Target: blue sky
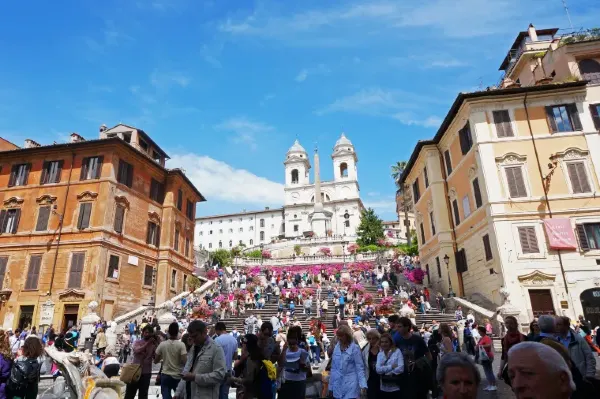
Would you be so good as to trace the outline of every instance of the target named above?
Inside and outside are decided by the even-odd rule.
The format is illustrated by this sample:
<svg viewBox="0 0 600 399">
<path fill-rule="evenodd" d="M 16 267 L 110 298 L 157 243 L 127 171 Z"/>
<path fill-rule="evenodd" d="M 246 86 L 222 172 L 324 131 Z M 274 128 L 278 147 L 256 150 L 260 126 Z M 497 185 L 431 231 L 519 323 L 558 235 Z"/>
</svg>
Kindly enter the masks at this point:
<svg viewBox="0 0 600 399">
<path fill-rule="evenodd" d="M 108 0 L 100 2 L 91 0 L 50 2 L 39 1 L 3 2 L 0 9 L 0 135 L 20 145 L 25 138 L 32 138 L 43 144 L 66 141 L 70 132 L 77 132 L 87 138 L 96 138 L 101 123 L 111 126 L 121 122 L 141 127 L 172 156 L 171 167 L 183 167 L 209 201 L 198 207 L 199 216 L 281 205 L 285 153 L 296 137 L 309 151 L 318 142 L 321 154 L 329 155 L 342 130 L 354 142 L 359 158 L 358 169 L 362 200 L 386 219 L 394 218 L 394 187 L 388 171 L 395 161 L 408 158 L 417 140 L 432 137 L 457 93 L 495 84 L 500 76 L 497 70 L 515 35 L 532 21 L 538 28 L 570 26 L 560 0 L 532 1 L 522 0 L 352 1 Z M 597 24 L 600 6 L 597 2 L 568 1 L 574 26 L 590 28 Z M 324 179 L 332 178 L 333 169 L 327 156 L 322 162 Z"/>
</svg>

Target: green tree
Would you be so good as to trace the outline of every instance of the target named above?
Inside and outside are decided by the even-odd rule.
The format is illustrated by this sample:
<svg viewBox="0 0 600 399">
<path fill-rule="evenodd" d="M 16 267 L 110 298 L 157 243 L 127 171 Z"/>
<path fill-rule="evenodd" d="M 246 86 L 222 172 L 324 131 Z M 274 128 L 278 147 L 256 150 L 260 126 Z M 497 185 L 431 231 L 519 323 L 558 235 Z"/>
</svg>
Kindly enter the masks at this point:
<svg viewBox="0 0 600 399">
<path fill-rule="evenodd" d="M 232 260 L 231 253 L 227 250 L 225 249 L 218 249 L 211 254 L 211 258 L 213 259 L 213 264 L 218 263 L 220 267 L 225 268 L 223 267 L 230 266 L 232 262 Z"/>
<path fill-rule="evenodd" d="M 398 189 L 401 189 L 399 182 L 401 176 L 407 165 L 407 161 L 397 161 L 396 164 L 392 165 L 391 168 L 391 176 L 393 179 Z"/>
<path fill-rule="evenodd" d="M 202 283 L 202 281 L 197 277 L 193 275 L 190 275 L 186 280 L 187 286 L 187 290 L 193 292 L 197 289 L 201 287 Z"/>
<path fill-rule="evenodd" d="M 372 208 L 369 208 L 361 213 L 360 223 L 357 229 L 357 234 L 358 238 L 357 241 L 360 246 L 377 245 L 378 240 L 384 239 L 384 231 L 381 219 L 377 216 Z"/>
</svg>

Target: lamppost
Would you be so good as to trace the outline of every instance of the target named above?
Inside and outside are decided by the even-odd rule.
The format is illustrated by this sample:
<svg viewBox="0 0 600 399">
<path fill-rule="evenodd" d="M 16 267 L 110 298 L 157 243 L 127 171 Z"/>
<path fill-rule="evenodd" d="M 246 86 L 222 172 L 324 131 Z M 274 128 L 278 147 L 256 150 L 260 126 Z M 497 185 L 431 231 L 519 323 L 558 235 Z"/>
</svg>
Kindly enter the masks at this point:
<svg viewBox="0 0 600 399">
<path fill-rule="evenodd" d="M 345 256 L 345 250 L 346 246 L 348 243 L 348 241 L 342 241 L 343 249 L 343 267 L 344 271 L 346 269 Z"/>
<path fill-rule="evenodd" d="M 343 216 L 345 220 L 344 221 L 344 236 L 346 236 L 346 224 L 348 223 L 347 221 L 349 220 L 350 216 L 347 210 L 346 210 Z"/>
<path fill-rule="evenodd" d="M 263 251 L 264 245 L 262 242 L 259 247 L 260 247 L 261 255 L 261 267 L 262 269 L 263 261 Z"/>
<path fill-rule="evenodd" d="M 456 296 L 454 292 L 453 292 L 451 280 L 449 270 L 449 265 L 450 259 L 448 255 L 446 254 L 443 259 L 445 264 L 446 264 L 448 277 L 449 289 L 448 297 L 451 298 Z"/>
</svg>

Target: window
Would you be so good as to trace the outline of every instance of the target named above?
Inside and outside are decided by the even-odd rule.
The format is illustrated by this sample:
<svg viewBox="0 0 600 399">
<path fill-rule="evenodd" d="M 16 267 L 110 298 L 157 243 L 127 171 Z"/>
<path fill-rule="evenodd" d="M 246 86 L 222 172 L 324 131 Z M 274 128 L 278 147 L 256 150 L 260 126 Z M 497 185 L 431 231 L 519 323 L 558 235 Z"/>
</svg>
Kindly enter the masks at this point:
<svg viewBox="0 0 600 399">
<path fill-rule="evenodd" d="M 212 243 L 209 243 L 209 249 L 212 249 Z"/>
<path fill-rule="evenodd" d="M 490 239 L 488 234 L 487 234 L 482 237 L 482 239 L 484 248 L 485 256 L 486 261 L 489 261 L 493 259 L 493 257 L 490 243 Z"/>
<path fill-rule="evenodd" d="M 263 228 L 265 227 L 265 223 L 264 219 L 260 219 L 260 227 Z"/>
<path fill-rule="evenodd" d="M 428 282 L 428 286 L 429 285 L 431 284 L 430 273 L 429 264 L 426 264 L 426 274 Z"/>
<path fill-rule="evenodd" d="M 539 248 L 537 240 L 536 232 L 535 231 L 535 227 L 531 226 L 525 227 L 518 227 L 518 233 L 523 255 L 524 254 L 539 253 Z"/>
<path fill-rule="evenodd" d="M 423 244 L 425 243 L 425 239 L 424 224 L 422 223 L 420 223 L 420 228 L 421 240 L 421 244 Z"/>
<path fill-rule="evenodd" d="M 472 182 L 476 209 L 480 208 L 482 205 L 482 199 L 478 178 L 475 178 Z"/>
<path fill-rule="evenodd" d="M 458 273 L 463 273 L 467 271 L 468 271 L 468 267 L 465 250 L 464 248 L 455 253 L 456 265 L 456 269 Z"/>
<path fill-rule="evenodd" d="M 275 225 L 273 224 L 271 224 L 271 229 L 274 229 L 275 227 Z"/>
<path fill-rule="evenodd" d="M 212 235 L 213 233 L 213 232 L 211 229 L 209 232 L 209 235 Z"/>
<path fill-rule="evenodd" d="M 115 209 L 114 230 L 118 233 L 123 233 L 123 229 L 125 212 L 125 207 L 121 205 L 117 205 Z"/>
<path fill-rule="evenodd" d="M 185 256 L 188 257 L 190 256 L 190 250 L 191 242 L 190 238 L 186 238 L 185 241 Z"/>
<path fill-rule="evenodd" d="M 103 156 L 95 156 L 93 157 L 89 157 L 83 158 L 82 162 L 80 180 L 89 180 L 96 179 L 100 178 L 102 165 L 103 161 Z"/>
<path fill-rule="evenodd" d="M 593 120 L 595 128 L 600 131 L 600 104 L 591 104 L 589 107 Z"/>
<path fill-rule="evenodd" d="M 233 233 L 233 229 L 231 228 L 229 229 L 228 230 L 229 233 Z"/>
<path fill-rule="evenodd" d="M 222 234 L 223 233 L 223 229 L 219 229 L 219 234 Z"/>
<path fill-rule="evenodd" d="M 107 275 L 106 277 L 108 278 L 117 279 L 119 274 L 119 267 L 120 257 L 116 255 L 110 255 L 109 259 Z"/>
<path fill-rule="evenodd" d="M 24 290 L 38 290 L 38 284 L 41 266 L 42 256 L 40 255 L 33 255 L 30 259 Z"/>
<path fill-rule="evenodd" d="M 218 246 L 220 248 L 222 248 L 222 241 L 219 241 Z"/>
<path fill-rule="evenodd" d="M 0 257 L 0 287 L 3 287 L 4 280 L 6 272 L 8 261 L 8 257 Z"/>
<path fill-rule="evenodd" d="M 231 248 L 233 245 L 233 243 L 231 239 L 229 242 L 229 247 Z"/>
<path fill-rule="evenodd" d="M 265 237 L 264 232 L 265 231 L 261 231 L 260 234 L 260 241 L 264 241 L 264 235 Z"/>
<path fill-rule="evenodd" d="M 183 278 L 183 290 L 186 291 L 187 289 L 187 275 L 184 275 Z"/>
<path fill-rule="evenodd" d="M 199 236 L 203 236 L 203 231 L 200 231 L 199 234 Z"/>
<path fill-rule="evenodd" d="M 186 203 L 186 216 L 189 218 L 187 219 L 193 220 L 195 211 L 193 202 L 189 200 L 187 200 Z"/>
<path fill-rule="evenodd" d="M 45 231 L 48 229 L 49 215 L 50 217 L 51 207 L 49 206 L 41 206 L 38 211 L 38 216 L 36 224 L 36 228 L 35 231 Z"/>
<path fill-rule="evenodd" d="M 293 231 L 296 232 L 300 231 L 299 230 L 299 226 L 298 225 L 294 225 L 293 227 Z"/>
<path fill-rule="evenodd" d="M 578 60 L 578 64 L 582 78 L 583 80 L 587 80 L 591 83 L 596 84 L 600 83 L 600 63 L 593 59 L 583 59 L 579 61 Z"/>
<path fill-rule="evenodd" d="M 345 220 L 344 224 L 345 222 L 345 227 L 350 227 L 350 221 L 349 220 Z"/>
<path fill-rule="evenodd" d="M 429 186 L 429 181 L 428 176 L 427 169 L 425 166 L 424 170 L 423 175 L 424 173 L 424 178 L 425 188 L 428 188 Z"/>
<path fill-rule="evenodd" d="M 148 149 L 148 144 L 144 141 L 140 139 L 139 142 L 140 147 L 141 147 L 146 153 Z"/>
<path fill-rule="evenodd" d="M 549 106 L 546 107 L 547 119 L 552 133 L 563 132 L 569 132 L 582 130 L 582 126 L 579 117 L 576 105 L 574 104 L 565 104 L 567 105 Z"/>
<path fill-rule="evenodd" d="M 577 224 L 576 229 L 578 234 L 580 245 L 582 251 L 596 250 L 600 250 L 600 223 L 586 223 L 584 224 Z"/>
<path fill-rule="evenodd" d="M 31 164 L 28 163 L 24 164 L 18 164 L 13 166 L 12 168 L 8 186 L 10 187 L 15 186 L 22 186 L 27 185 L 29 172 L 31 168 Z"/>
<path fill-rule="evenodd" d="M 250 239 L 249 242 L 250 245 L 253 245 L 253 239 Z"/>
<path fill-rule="evenodd" d="M 171 289 L 175 289 L 176 285 L 177 270 L 172 270 L 171 277 Z"/>
<path fill-rule="evenodd" d="M 463 128 L 458 132 L 459 134 L 459 139 L 462 155 L 466 155 L 472 147 L 473 145 L 472 135 L 471 134 L 469 122 L 467 122 Z"/>
<path fill-rule="evenodd" d="M 299 181 L 299 173 L 297 169 L 293 169 L 291 172 L 291 180 L 292 184 L 297 184 Z"/>
<path fill-rule="evenodd" d="M 462 200 L 463 212 L 464 218 L 467 218 L 470 214 L 471 213 L 469 200 L 468 195 L 465 195 Z"/>
<path fill-rule="evenodd" d="M 447 151 L 444 151 L 444 160 L 446 168 L 447 176 L 449 176 L 452 172 L 452 164 L 449 150 L 445 150 Z"/>
<path fill-rule="evenodd" d="M 41 177 L 40 184 L 45 184 L 56 183 L 60 182 L 61 175 L 63 164 L 63 160 L 57 161 L 45 161 L 43 164 Z"/>
<path fill-rule="evenodd" d="M 230 223 L 232 223 L 232 219 L 230 217 L 229 222 Z"/>
<path fill-rule="evenodd" d="M 69 272 L 68 284 L 68 288 L 81 288 L 83 272 L 84 267 L 85 253 L 81 252 L 72 253 L 71 262 L 71 266 Z"/>
<path fill-rule="evenodd" d="M 154 179 L 151 179 L 150 192 L 150 198 L 155 201 L 162 204 L 164 200 L 165 190 L 164 184 Z"/>
<path fill-rule="evenodd" d="M 253 231 L 254 230 L 253 226 L 250 226 L 249 229 L 249 231 Z M 241 229 L 243 230 L 242 227 Z"/>
<path fill-rule="evenodd" d="M 418 178 L 414 181 L 412 186 L 413 190 L 413 196 L 415 205 L 418 201 L 420 197 L 420 193 L 419 184 Z"/>
<path fill-rule="evenodd" d="M 343 177 L 348 177 L 348 167 L 347 163 L 343 162 L 342 164 L 341 162 L 339 169 L 340 167 L 340 176 Z"/>
<path fill-rule="evenodd" d="M 435 235 L 436 233 L 436 231 L 434 217 L 433 211 L 432 211 L 429 213 L 430 219 L 432 233 L 432 235 Z"/>
<path fill-rule="evenodd" d="M 592 191 L 590 185 L 587 175 L 585 165 L 583 161 L 576 162 L 571 162 L 567 163 L 567 169 L 571 185 L 572 192 L 575 194 L 582 193 L 588 193 Z"/>
<path fill-rule="evenodd" d="M 148 222 L 147 233 L 147 241 L 146 239 L 147 244 L 152 245 L 158 247 L 160 242 L 160 226 L 153 222 Z"/>
<path fill-rule="evenodd" d="M 16 234 L 20 218 L 21 209 L 9 209 L 0 211 L 0 234 L 3 233 Z"/>
<path fill-rule="evenodd" d="M 518 198 L 527 197 L 527 191 L 525 187 L 525 184 L 523 175 L 522 166 L 511 166 L 505 168 L 505 171 L 510 198 Z"/>
<path fill-rule="evenodd" d="M 509 114 L 509 110 L 500 110 L 498 111 L 492 111 L 493 119 L 497 134 L 497 138 L 510 137 L 515 137 L 513 132 Z"/>
<path fill-rule="evenodd" d="M 118 168 L 117 181 L 120 183 L 125 185 L 130 188 L 132 187 L 133 179 L 133 165 L 130 164 L 120 159 Z"/>
<path fill-rule="evenodd" d="M 149 286 L 150 288 L 153 284 L 153 281 L 154 267 L 150 265 L 145 265 L 144 278 L 144 283 L 143 281 L 144 286 Z"/>
<path fill-rule="evenodd" d="M 460 217 L 458 205 L 457 201 L 456 199 L 452 201 L 452 205 L 454 216 L 455 224 L 457 227 L 460 223 Z"/>
<path fill-rule="evenodd" d="M 80 204 L 80 208 L 77 229 L 82 230 L 89 227 L 90 225 L 90 219 L 92 207 L 92 203 L 90 202 L 85 202 L 87 203 L 82 203 Z"/>
<path fill-rule="evenodd" d="M 179 239 L 180 231 L 177 229 L 175 229 L 174 242 L 174 250 L 178 252 L 179 252 Z"/>
<path fill-rule="evenodd" d="M 442 276 L 440 260 L 439 257 L 436 257 L 436 264 L 438 276 L 441 279 Z"/>
</svg>

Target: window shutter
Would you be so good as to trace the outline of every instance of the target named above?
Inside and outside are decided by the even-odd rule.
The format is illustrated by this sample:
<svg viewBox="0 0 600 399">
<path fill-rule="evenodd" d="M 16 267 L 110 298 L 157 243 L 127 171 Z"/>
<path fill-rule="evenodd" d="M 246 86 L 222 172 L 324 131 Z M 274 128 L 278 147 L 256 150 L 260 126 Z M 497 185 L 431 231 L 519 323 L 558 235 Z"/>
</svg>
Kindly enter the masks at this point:
<svg viewBox="0 0 600 399">
<path fill-rule="evenodd" d="M 520 166 L 514 166 L 505 168 L 507 181 L 510 197 L 515 198 L 527 197 L 527 191 L 526 191 L 523 177 L 522 170 Z"/>
<path fill-rule="evenodd" d="M 440 260 L 439 257 L 436 257 L 436 265 L 438 274 L 438 278 L 440 278 L 440 280 L 442 276 Z"/>
<path fill-rule="evenodd" d="M 513 137 L 514 135 L 512 128 L 509 112 L 506 110 L 507 111 L 502 111 L 501 116 L 502 114 L 502 122 L 503 128 L 505 135 L 505 137 Z"/>
<path fill-rule="evenodd" d="M 85 255 L 84 253 L 72 253 L 71 266 L 69 274 L 68 288 L 81 288 L 83 270 Z"/>
<path fill-rule="evenodd" d="M 421 239 L 423 245 L 425 242 L 425 235 L 423 223 L 421 223 L 420 225 Z"/>
<path fill-rule="evenodd" d="M 449 176 L 452 172 L 452 164 L 451 162 L 449 150 L 446 150 L 444 153 L 444 158 L 446 166 L 447 176 Z"/>
<path fill-rule="evenodd" d="M 158 248 L 160 245 L 160 235 L 161 229 L 159 225 L 157 225 L 156 228 L 156 237 L 155 246 Z"/>
<path fill-rule="evenodd" d="M 460 223 L 460 217 L 458 205 L 457 200 L 454 200 L 452 203 L 455 219 L 455 224 L 457 227 Z"/>
<path fill-rule="evenodd" d="M 88 227 L 89 227 L 92 203 L 82 203 L 80 206 L 80 211 L 78 225 L 78 229 L 84 229 Z"/>
<path fill-rule="evenodd" d="M 586 235 L 585 229 L 583 224 L 576 224 L 576 229 L 578 237 L 581 250 L 585 252 L 590 250 L 589 242 Z"/>
<path fill-rule="evenodd" d="M 57 162 L 57 166 L 55 178 L 54 182 L 58 184 L 61 180 L 61 176 L 64 163 L 64 162 L 65 161 L 61 160 Z"/>
<path fill-rule="evenodd" d="M 460 273 L 464 273 L 464 272 L 468 271 L 468 268 L 466 260 L 466 256 L 464 248 L 455 253 L 456 267 L 457 272 Z"/>
<path fill-rule="evenodd" d="M 127 176 L 126 185 L 131 188 L 132 187 L 133 177 L 133 165 L 131 165 L 127 164 Z"/>
<path fill-rule="evenodd" d="M 572 126 L 574 131 L 578 131 L 582 130 L 582 125 L 579 116 L 578 110 L 576 104 L 568 104 L 566 107 L 573 126 Z"/>
<path fill-rule="evenodd" d="M 509 112 L 506 110 L 502 110 L 498 111 L 493 111 L 493 117 L 497 132 L 497 137 L 501 138 L 502 137 L 513 137 L 514 135 L 512 129 Z"/>
<path fill-rule="evenodd" d="M 600 117 L 599 112 L 600 104 L 592 104 L 588 107 L 590 108 L 590 112 L 592 116 L 595 128 L 600 131 Z"/>
<path fill-rule="evenodd" d="M 119 233 L 122 233 L 123 228 L 123 224 L 125 209 L 123 206 L 117 205 L 115 212 L 114 230 Z"/>
<path fill-rule="evenodd" d="M 17 232 L 20 219 L 21 209 L 16 209 L 15 212 L 14 223 L 12 227 L 12 234 L 16 234 Z"/>
<path fill-rule="evenodd" d="M 32 290 L 37 289 L 39 277 L 41 261 L 41 256 L 36 255 L 31 257 L 26 280 L 25 285 L 25 289 Z"/>
<path fill-rule="evenodd" d="M 3 287 L 4 279 L 5 277 L 8 260 L 8 257 L 0 257 L 0 291 Z M 9 288 L 11 287 L 6 287 Z"/>
<path fill-rule="evenodd" d="M 548 106 L 545 107 L 546 111 L 548 124 L 550 128 L 550 132 L 555 134 L 558 130 L 554 117 L 553 108 L 554 107 Z"/>
<path fill-rule="evenodd" d="M 16 178 L 17 168 L 18 165 L 13 165 L 12 167 L 10 176 L 8 186 L 11 187 L 15 185 Z"/>
<path fill-rule="evenodd" d="M 82 159 L 82 163 L 80 171 L 80 181 L 86 180 L 88 166 L 89 158 L 88 159 L 87 157 Z"/>
<path fill-rule="evenodd" d="M 174 243 L 174 247 L 175 251 L 179 252 L 179 234 L 180 236 L 179 230 L 175 230 Z"/>
<path fill-rule="evenodd" d="M 47 230 L 50 212 L 50 206 L 44 206 L 39 208 L 38 218 L 37 220 L 36 227 L 36 231 L 43 231 Z"/>
<path fill-rule="evenodd" d="M 5 232 L 5 228 L 6 228 L 5 224 L 5 220 L 7 212 L 6 210 L 1 210 L 0 213 L 0 234 Z"/>
<path fill-rule="evenodd" d="M 585 168 L 583 162 L 578 162 L 574 163 L 568 163 L 567 166 L 568 172 L 572 187 L 573 193 L 586 193 L 591 191 L 588 180 L 586 175 Z"/>
<path fill-rule="evenodd" d="M 27 185 L 28 183 L 28 179 L 29 173 L 31 169 L 31 163 L 29 163 L 25 165 L 24 173 L 25 173 L 22 186 L 23 185 Z"/>
<path fill-rule="evenodd" d="M 44 160 L 42 167 L 42 172 L 40 180 L 40 184 L 46 184 L 47 182 L 48 176 L 47 169 L 48 171 L 49 162 L 45 161 Z"/>
<path fill-rule="evenodd" d="M 473 185 L 474 196 L 476 205 L 476 208 L 480 208 L 482 205 L 482 200 L 480 188 L 478 180 L 478 178 L 475 178 L 472 183 Z"/>
<path fill-rule="evenodd" d="M 98 156 L 100 157 L 95 157 L 97 158 L 97 162 L 96 162 L 94 178 L 97 179 L 101 177 L 101 173 L 103 162 L 103 156 Z"/>
<path fill-rule="evenodd" d="M 146 240 L 147 244 L 151 244 L 152 232 L 152 222 L 148 222 L 147 229 L 147 236 Z"/>
<path fill-rule="evenodd" d="M 152 281 L 153 267 L 151 266 L 147 265 L 145 266 L 144 281 L 144 285 L 147 286 L 152 286 Z"/>
<path fill-rule="evenodd" d="M 534 253 L 539 253 L 539 248 L 537 240 L 536 232 L 534 227 L 519 227 L 518 230 L 519 235 L 519 239 L 521 244 L 523 254 Z"/>
<path fill-rule="evenodd" d="M 484 235 L 482 239 L 483 241 L 485 256 L 486 261 L 488 261 L 492 259 L 493 257 L 491 249 L 490 241 L 489 236 L 487 233 L 486 235 Z"/>
</svg>

